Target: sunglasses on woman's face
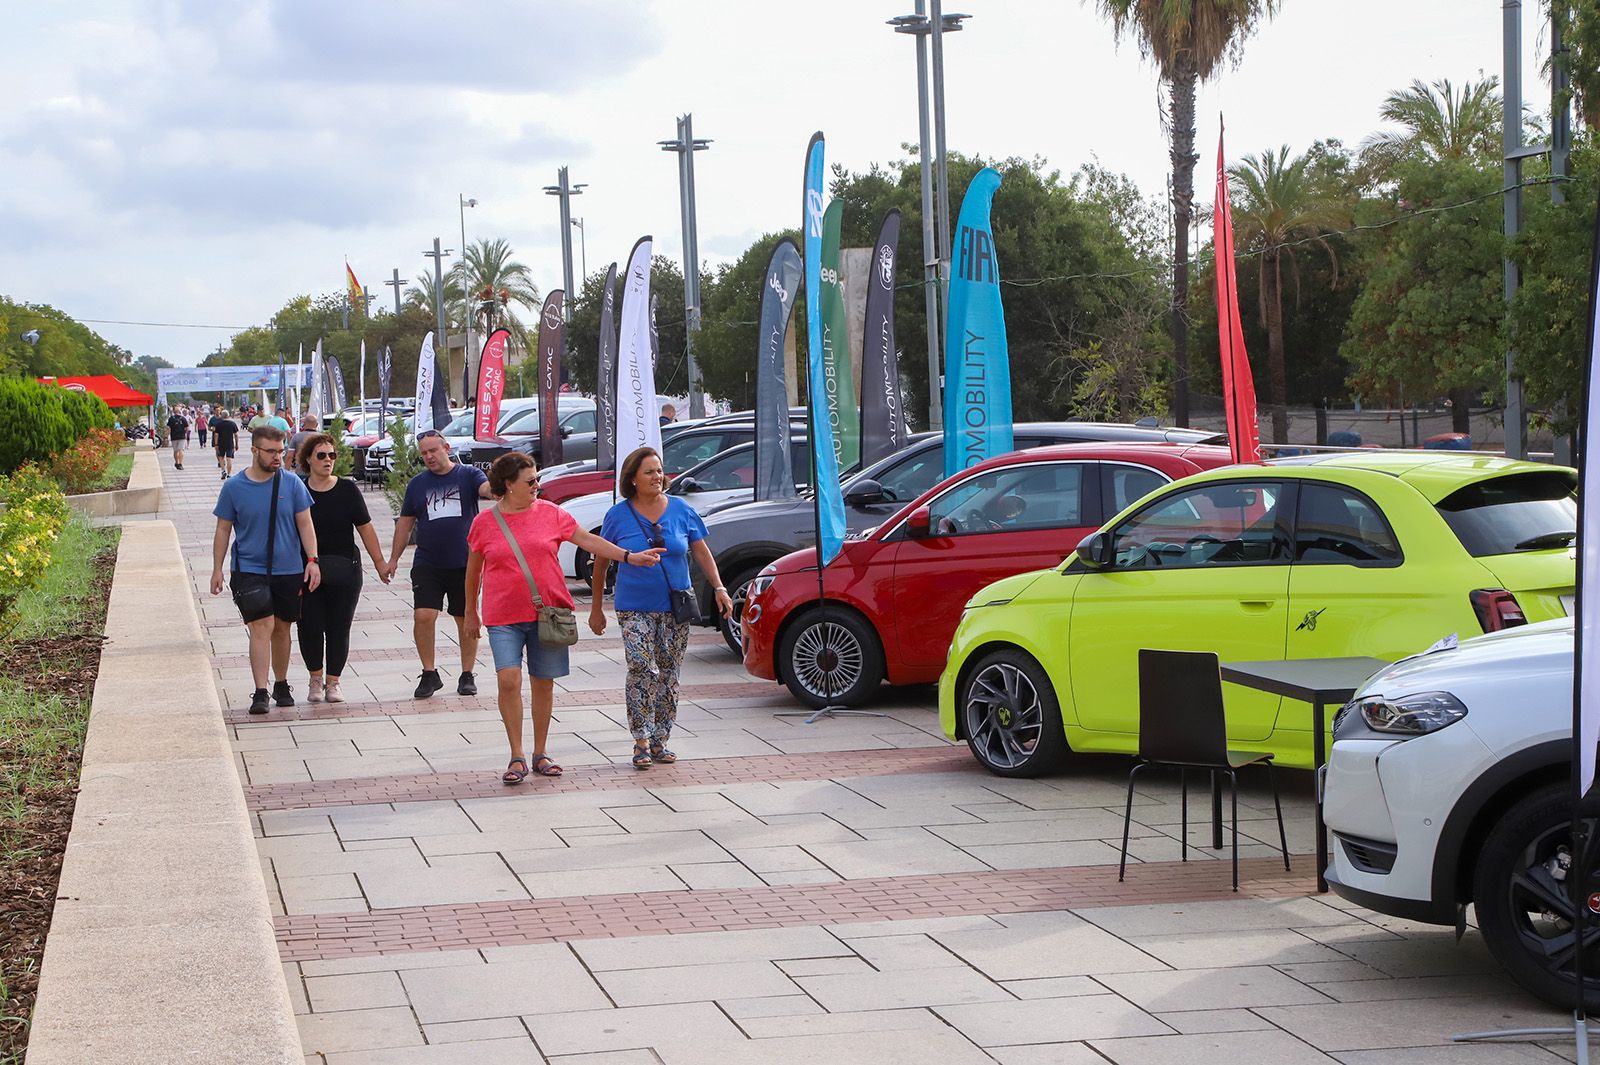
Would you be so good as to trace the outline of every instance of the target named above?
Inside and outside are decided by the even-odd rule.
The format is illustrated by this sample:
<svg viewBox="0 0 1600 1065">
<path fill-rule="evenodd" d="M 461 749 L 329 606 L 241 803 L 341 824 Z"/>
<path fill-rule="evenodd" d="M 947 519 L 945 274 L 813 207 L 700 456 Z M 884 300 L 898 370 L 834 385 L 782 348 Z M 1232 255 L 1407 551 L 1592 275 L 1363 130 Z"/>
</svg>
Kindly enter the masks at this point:
<svg viewBox="0 0 1600 1065">
<path fill-rule="evenodd" d="M 313 454 L 313 458 L 317 460 L 335 460 L 338 454 L 333 451 L 318 451 Z"/>
</svg>

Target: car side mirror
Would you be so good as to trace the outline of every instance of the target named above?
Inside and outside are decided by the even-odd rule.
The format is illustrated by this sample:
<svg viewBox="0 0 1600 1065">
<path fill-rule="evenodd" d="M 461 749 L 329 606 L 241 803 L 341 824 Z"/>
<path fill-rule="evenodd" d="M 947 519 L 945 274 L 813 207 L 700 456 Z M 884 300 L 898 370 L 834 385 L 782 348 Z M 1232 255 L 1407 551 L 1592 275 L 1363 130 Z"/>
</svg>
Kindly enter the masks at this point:
<svg viewBox="0 0 1600 1065">
<path fill-rule="evenodd" d="M 1109 533 L 1098 531 L 1084 538 L 1078 545 L 1075 551 L 1076 556 L 1086 565 L 1092 568 L 1104 568 L 1112 563 L 1112 539 Z"/>
<path fill-rule="evenodd" d="M 673 487 L 684 493 L 688 493 L 702 491 L 703 487 L 697 479 L 692 476 L 681 476 L 673 483 Z"/>
<path fill-rule="evenodd" d="M 880 483 L 872 479 L 864 479 L 857 482 L 845 496 L 844 501 L 847 505 L 860 506 L 882 503 L 886 501 L 885 493 Z"/>
<path fill-rule="evenodd" d="M 572 429 L 567 426 L 562 426 L 560 429 L 560 434 L 562 438 L 569 438 L 572 434 Z"/>
<path fill-rule="evenodd" d="M 908 535 L 914 538 L 924 538 L 930 535 L 931 521 L 930 507 L 922 506 L 912 511 L 907 517 L 906 526 Z"/>
</svg>

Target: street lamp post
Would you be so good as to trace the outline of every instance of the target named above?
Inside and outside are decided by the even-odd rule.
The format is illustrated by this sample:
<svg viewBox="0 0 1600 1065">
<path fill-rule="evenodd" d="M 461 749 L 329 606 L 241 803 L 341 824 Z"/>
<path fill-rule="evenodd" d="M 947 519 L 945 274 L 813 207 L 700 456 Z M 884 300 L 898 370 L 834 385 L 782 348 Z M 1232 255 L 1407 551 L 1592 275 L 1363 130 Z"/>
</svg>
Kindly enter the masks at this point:
<svg viewBox="0 0 1600 1065">
<path fill-rule="evenodd" d="M 571 224 L 579 230 L 580 236 L 580 258 L 582 275 L 586 284 L 587 276 L 586 253 L 586 231 L 583 217 L 573 218 Z"/>
<path fill-rule="evenodd" d="M 395 313 L 398 318 L 402 310 L 401 297 L 401 286 L 403 282 L 400 276 L 397 268 L 393 268 L 392 278 L 383 283 L 393 287 L 395 304 Z"/>
<path fill-rule="evenodd" d="M 570 323 L 574 291 L 573 261 L 571 243 L 572 218 L 570 210 L 570 198 L 581 194 L 587 183 L 570 184 L 568 168 L 563 166 L 558 169 L 558 184 L 544 187 L 545 194 L 559 197 L 561 228 L 561 242 L 563 258 L 563 273 L 566 295 L 562 305 L 564 318 Z"/>
<path fill-rule="evenodd" d="M 435 260 L 436 349 L 442 344 L 446 352 L 446 368 L 448 371 L 448 344 L 445 330 L 444 287 L 442 273 L 442 259 L 452 253 L 451 249 L 440 249 L 440 238 L 435 238 L 433 242 L 433 250 L 423 252 L 425 256 Z"/>
<path fill-rule="evenodd" d="M 472 399 L 471 376 L 473 350 L 472 339 L 472 329 L 475 310 L 471 284 L 468 274 L 470 267 L 467 256 L 467 246 L 464 224 L 464 210 L 469 207 L 476 207 L 478 203 L 475 198 L 469 199 L 458 193 L 458 201 L 462 250 L 462 283 L 464 298 L 465 320 L 465 340 L 463 378 L 463 405 L 471 405 Z"/>
<path fill-rule="evenodd" d="M 943 421 L 941 371 L 944 342 L 944 315 L 941 308 L 947 306 L 949 265 L 949 200 L 945 154 L 942 33 L 959 31 L 966 14 L 942 14 L 940 0 L 933 0 L 934 14 L 931 19 L 926 13 L 926 0 L 915 0 L 915 13 L 887 20 L 896 32 L 916 37 L 925 309 L 927 326 L 930 429 L 940 429 Z M 927 37 L 933 37 L 934 67 L 931 93 Z M 930 145 L 930 109 L 936 131 L 935 145 Z M 941 28 L 940 34 L 932 31 L 936 22 Z"/>
<path fill-rule="evenodd" d="M 711 140 L 694 138 L 692 128 L 692 114 L 685 114 L 677 120 L 677 139 L 657 142 L 663 150 L 679 155 L 680 207 L 682 219 L 685 290 L 685 352 L 688 375 L 690 418 L 703 418 L 705 413 L 703 384 L 694 354 L 694 339 L 700 327 L 700 285 L 693 153 L 710 148 Z"/>
</svg>

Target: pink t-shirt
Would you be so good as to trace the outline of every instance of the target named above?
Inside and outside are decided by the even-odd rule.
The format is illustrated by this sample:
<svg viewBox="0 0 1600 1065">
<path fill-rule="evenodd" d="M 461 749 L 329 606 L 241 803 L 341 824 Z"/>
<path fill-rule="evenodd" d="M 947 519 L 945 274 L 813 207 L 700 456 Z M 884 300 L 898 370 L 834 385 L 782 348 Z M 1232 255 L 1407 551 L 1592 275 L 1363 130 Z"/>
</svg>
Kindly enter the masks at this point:
<svg viewBox="0 0 1600 1065">
<path fill-rule="evenodd" d="M 475 517 L 468 536 L 469 549 L 483 556 L 481 621 L 485 626 L 537 621 L 537 615 L 526 581 L 491 508 L 484 510 Z M 574 518 L 565 509 L 541 499 L 525 512 L 503 514 L 527 562 L 545 605 L 572 608 L 574 604 L 558 562 L 558 546 L 578 529 Z"/>
</svg>

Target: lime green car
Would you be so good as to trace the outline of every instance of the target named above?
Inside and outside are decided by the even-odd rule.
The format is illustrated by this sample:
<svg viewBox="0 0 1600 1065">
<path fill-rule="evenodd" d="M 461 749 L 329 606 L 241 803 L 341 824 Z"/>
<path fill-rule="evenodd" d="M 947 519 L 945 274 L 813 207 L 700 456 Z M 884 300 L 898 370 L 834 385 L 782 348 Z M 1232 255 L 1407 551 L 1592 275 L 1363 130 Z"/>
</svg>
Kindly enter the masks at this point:
<svg viewBox="0 0 1600 1065">
<path fill-rule="evenodd" d="M 1314 456 L 1209 471 L 1172 483 L 1134 504 L 1090 537 L 1058 568 L 1012 576 L 983 588 L 967 604 L 939 684 L 940 719 L 947 736 L 967 741 L 978 761 L 1000 776 L 1030 776 L 1056 768 L 1070 751 L 1135 753 L 1139 737 L 1137 653 L 1140 648 L 1215 651 L 1222 661 L 1370 656 L 1392 661 L 1420 651 L 1453 632 L 1462 637 L 1568 614 L 1575 584 L 1576 472 L 1568 468 L 1459 453 L 1356 452 Z M 1311 710 L 1306 704 L 1230 685 L 1225 690 L 1230 748 L 1273 752 L 1279 765 L 1312 766 Z"/>
</svg>

